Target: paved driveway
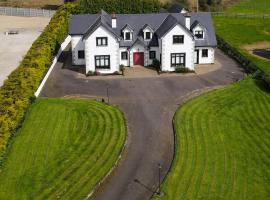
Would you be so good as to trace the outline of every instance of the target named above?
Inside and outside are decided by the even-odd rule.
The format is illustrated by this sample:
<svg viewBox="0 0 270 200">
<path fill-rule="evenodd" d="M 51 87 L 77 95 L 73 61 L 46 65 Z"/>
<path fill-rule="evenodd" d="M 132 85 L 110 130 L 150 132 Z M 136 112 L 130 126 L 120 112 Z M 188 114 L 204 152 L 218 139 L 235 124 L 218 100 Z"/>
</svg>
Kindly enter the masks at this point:
<svg viewBox="0 0 270 200">
<path fill-rule="evenodd" d="M 162 163 L 162 179 L 164 178 L 173 159 L 174 147 L 174 137 L 172 125 L 173 116 L 177 108 L 182 101 L 184 97 L 192 92 L 221 85 L 226 85 L 242 78 L 244 74 L 237 64 L 217 50 L 217 58 L 222 66 L 215 71 L 200 75 L 176 76 L 145 78 L 113 79 L 101 78 L 101 80 L 84 78 L 76 72 L 62 68 L 63 64 L 59 63 L 51 75 L 42 92 L 41 96 L 50 97 L 60 97 L 68 95 L 82 95 L 97 96 L 106 98 L 107 92 L 107 88 L 109 88 L 110 103 L 117 105 L 124 113 L 127 120 L 129 133 L 126 151 L 122 160 L 112 176 L 98 190 L 93 197 L 99 200 L 140 200 L 149 199 L 158 185 L 158 163 Z"/>
</svg>

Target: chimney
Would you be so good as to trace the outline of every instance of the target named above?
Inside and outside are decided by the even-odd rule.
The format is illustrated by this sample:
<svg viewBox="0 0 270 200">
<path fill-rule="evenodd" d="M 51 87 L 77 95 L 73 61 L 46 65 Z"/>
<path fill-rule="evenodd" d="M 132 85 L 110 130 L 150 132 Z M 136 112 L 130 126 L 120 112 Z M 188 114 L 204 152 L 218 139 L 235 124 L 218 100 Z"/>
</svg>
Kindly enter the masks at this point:
<svg viewBox="0 0 270 200">
<path fill-rule="evenodd" d="M 191 26 L 191 14 L 188 12 L 184 14 L 185 18 L 185 25 L 188 30 L 190 30 Z"/>
<path fill-rule="evenodd" d="M 112 28 L 116 28 L 117 26 L 117 20 L 116 15 L 114 12 L 112 15 Z"/>
</svg>

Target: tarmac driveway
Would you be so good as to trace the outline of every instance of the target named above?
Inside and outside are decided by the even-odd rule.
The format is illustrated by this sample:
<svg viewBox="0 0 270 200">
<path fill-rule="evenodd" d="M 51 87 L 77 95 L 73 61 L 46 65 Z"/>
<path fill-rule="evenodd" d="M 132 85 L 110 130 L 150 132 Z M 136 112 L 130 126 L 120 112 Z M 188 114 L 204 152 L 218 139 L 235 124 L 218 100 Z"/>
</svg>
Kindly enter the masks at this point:
<svg viewBox="0 0 270 200">
<path fill-rule="evenodd" d="M 42 92 L 41 96 L 48 97 L 61 97 L 69 95 L 73 96 L 82 95 L 102 97 L 106 99 L 108 87 L 110 103 L 118 106 L 124 113 L 127 120 L 129 134 L 128 136 L 127 147 L 122 160 L 111 176 L 98 190 L 92 197 L 99 200 L 140 200 L 149 199 L 158 186 L 158 163 L 162 165 L 161 177 L 164 178 L 172 162 L 174 153 L 174 136 L 172 124 L 172 120 L 175 112 L 186 96 L 192 92 L 227 84 L 243 78 L 244 74 L 242 70 L 237 64 L 222 53 L 221 51 L 217 50 L 216 55 L 217 59 L 221 63 L 221 67 L 215 71 L 200 75 L 177 76 L 145 78 L 115 79 L 90 79 L 83 78 L 76 72 L 62 68 L 63 63 L 59 62 L 51 75 Z"/>
</svg>

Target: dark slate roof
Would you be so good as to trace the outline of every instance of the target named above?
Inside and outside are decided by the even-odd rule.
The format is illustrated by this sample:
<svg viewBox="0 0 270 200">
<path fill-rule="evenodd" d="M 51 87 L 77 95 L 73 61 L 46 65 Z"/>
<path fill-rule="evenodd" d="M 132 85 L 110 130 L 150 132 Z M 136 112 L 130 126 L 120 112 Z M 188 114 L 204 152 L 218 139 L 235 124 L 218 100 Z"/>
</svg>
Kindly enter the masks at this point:
<svg viewBox="0 0 270 200">
<path fill-rule="evenodd" d="M 201 40 L 195 40 L 195 45 L 196 47 L 213 46 L 217 46 L 216 36 L 214 28 L 212 21 L 211 15 L 210 13 L 206 13 L 201 12 L 197 13 L 192 13 L 191 18 L 191 30 L 196 27 L 192 24 L 197 24 L 195 25 L 201 24 L 206 30 L 206 34 L 205 39 Z"/>
<path fill-rule="evenodd" d="M 142 39 L 142 31 L 146 24 L 155 32 L 152 41 L 149 42 L 142 40 L 146 45 L 154 46 L 158 46 L 158 38 L 162 37 L 168 31 L 177 24 L 182 25 L 185 29 L 185 18 L 183 14 L 177 13 L 162 13 L 140 14 L 117 14 L 117 28 L 111 28 L 111 15 L 110 15 L 103 11 L 101 13 L 97 14 L 77 15 L 73 15 L 70 20 L 69 33 L 71 35 L 83 35 L 85 37 L 96 29 L 97 27 L 102 26 L 119 38 L 122 38 L 122 32 L 123 28 L 127 25 L 132 28 L 133 32 L 133 41 L 128 41 L 120 40 L 120 46 L 130 47 L 138 38 Z M 191 24 L 197 21 L 203 26 L 205 27 L 207 31 L 205 40 L 196 41 L 196 46 L 216 46 L 216 39 L 214 30 L 210 13 L 191 13 Z"/>
</svg>

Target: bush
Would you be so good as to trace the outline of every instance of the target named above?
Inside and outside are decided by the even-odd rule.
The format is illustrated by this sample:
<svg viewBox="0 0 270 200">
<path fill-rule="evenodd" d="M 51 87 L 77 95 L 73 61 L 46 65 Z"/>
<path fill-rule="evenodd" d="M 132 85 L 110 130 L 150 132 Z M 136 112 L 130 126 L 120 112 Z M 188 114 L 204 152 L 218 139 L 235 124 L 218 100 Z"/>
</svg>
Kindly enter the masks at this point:
<svg viewBox="0 0 270 200">
<path fill-rule="evenodd" d="M 180 66 L 176 66 L 175 68 L 175 72 L 178 73 L 186 73 L 195 72 L 193 70 L 189 70 L 191 69 L 184 67 L 186 66 L 181 65 Z"/>
<path fill-rule="evenodd" d="M 86 76 L 94 76 L 95 74 L 95 72 L 90 70 L 90 71 L 87 72 Z"/>
<path fill-rule="evenodd" d="M 155 68 L 157 71 L 158 72 L 160 72 L 161 71 L 160 66 L 161 65 L 159 60 L 155 59 L 152 61 L 151 67 Z"/>
<path fill-rule="evenodd" d="M 63 40 L 65 39 L 68 27 L 69 18 L 71 13 L 78 13 L 80 10 L 77 4 L 66 4 L 61 7 L 52 18 L 49 24 L 38 38 L 33 44 L 20 64 L 17 69 L 13 71 L 0 89 L 0 165 L 11 137 L 20 126 L 22 122 L 27 109 L 34 99 L 34 94 L 48 69 L 54 56 Z"/>
<path fill-rule="evenodd" d="M 122 63 L 119 67 L 120 71 L 121 71 L 123 76 L 124 76 L 125 68 L 125 67 Z"/>
</svg>

